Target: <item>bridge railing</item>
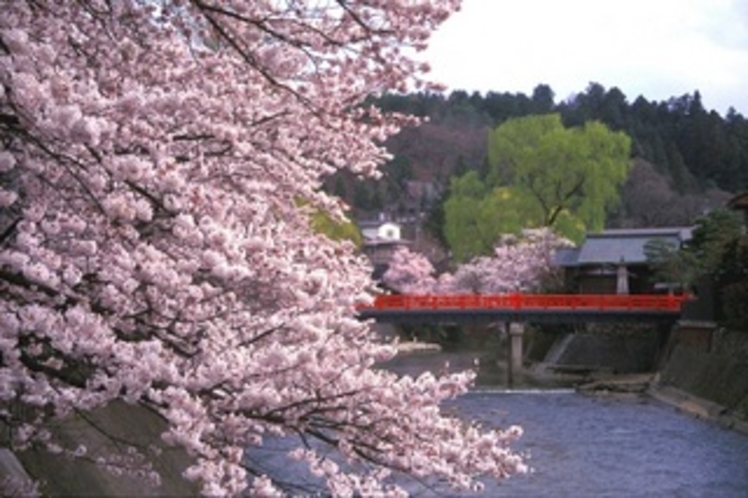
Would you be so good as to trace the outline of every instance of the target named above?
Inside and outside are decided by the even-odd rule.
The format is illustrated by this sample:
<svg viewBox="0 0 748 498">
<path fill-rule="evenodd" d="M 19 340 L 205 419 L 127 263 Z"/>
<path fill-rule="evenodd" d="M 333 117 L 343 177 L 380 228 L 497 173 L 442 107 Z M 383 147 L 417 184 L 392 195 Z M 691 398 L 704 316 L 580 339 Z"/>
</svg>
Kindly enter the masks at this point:
<svg viewBox="0 0 748 498">
<path fill-rule="evenodd" d="M 484 294 L 420 295 L 377 295 L 372 305 L 359 307 L 362 309 L 393 310 L 504 309 L 537 310 L 625 310 L 680 311 L 682 303 L 691 297 L 687 295 L 651 295 L 647 294 L 635 295 L 600 294 L 510 294 Z"/>
</svg>

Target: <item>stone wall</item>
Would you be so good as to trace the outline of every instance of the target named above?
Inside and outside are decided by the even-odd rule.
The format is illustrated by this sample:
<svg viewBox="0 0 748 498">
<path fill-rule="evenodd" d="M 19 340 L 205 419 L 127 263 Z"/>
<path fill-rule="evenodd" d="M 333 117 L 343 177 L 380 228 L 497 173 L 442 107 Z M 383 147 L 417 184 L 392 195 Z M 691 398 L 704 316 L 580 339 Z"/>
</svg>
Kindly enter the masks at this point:
<svg viewBox="0 0 748 498">
<path fill-rule="evenodd" d="M 729 414 L 740 419 L 748 420 L 748 358 L 742 354 L 748 346 L 748 334 L 728 333 L 721 331 L 713 336 L 713 347 L 708 351 L 692 347 L 687 343 L 680 343 L 674 346 L 660 373 L 656 388 L 673 388 L 719 406 L 723 414 Z M 731 345 L 731 349 L 726 348 L 727 344 Z"/>
<path fill-rule="evenodd" d="M 690 321 L 679 324 L 670 331 L 643 328 L 626 332 L 612 328 L 597 330 L 593 333 L 578 333 L 565 336 L 560 335 L 545 357 L 543 368 L 551 371 L 608 374 L 657 372 L 648 390 L 652 396 L 681 410 L 702 418 L 714 420 L 726 426 L 748 433 L 748 333 L 723 330 L 710 322 L 699 323 Z"/>
<path fill-rule="evenodd" d="M 665 386 L 671 386 L 715 403 L 743 417 L 748 418 L 748 363 L 726 356 L 701 352 L 682 346 L 678 346 L 666 364 L 665 369 L 660 373 L 659 383 Z"/>
<path fill-rule="evenodd" d="M 563 350 L 552 349 L 553 357 L 545 359 L 558 369 L 571 368 L 597 370 L 613 373 L 633 373 L 650 372 L 655 369 L 663 348 L 663 332 L 655 326 L 628 324 L 621 325 L 599 324 L 587 328 L 563 339 Z"/>
</svg>

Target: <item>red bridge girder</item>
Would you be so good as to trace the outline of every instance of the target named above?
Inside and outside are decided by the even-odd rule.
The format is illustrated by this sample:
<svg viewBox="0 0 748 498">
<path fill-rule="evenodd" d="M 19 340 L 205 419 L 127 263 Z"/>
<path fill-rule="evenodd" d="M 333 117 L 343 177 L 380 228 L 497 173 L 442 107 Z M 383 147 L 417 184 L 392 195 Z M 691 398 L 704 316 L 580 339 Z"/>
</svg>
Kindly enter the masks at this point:
<svg viewBox="0 0 748 498">
<path fill-rule="evenodd" d="M 423 295 L 377 295 L 372 304 L 359 306 L 358 310 L 389 310 L 393 311 L 400 310 L 497 310 L 552 310 L 609 311 L 614 312 L 625 311 L 680 311 L 682 303 L 692 297 L 688 295 L 658 295 L 646 294 L 625 295 L 609 294 L 525 294 L 514 293 L 493 295 L 483 294 Z"/>
</svg>

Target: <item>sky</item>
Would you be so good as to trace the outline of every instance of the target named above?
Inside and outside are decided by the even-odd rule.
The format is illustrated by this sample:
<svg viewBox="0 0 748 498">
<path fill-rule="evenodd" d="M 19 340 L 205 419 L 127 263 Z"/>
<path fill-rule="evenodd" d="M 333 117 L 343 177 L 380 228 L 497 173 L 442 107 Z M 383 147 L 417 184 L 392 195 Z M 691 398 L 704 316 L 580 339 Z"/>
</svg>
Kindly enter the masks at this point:
<svg viewBox="0 0 748 498">
<path fill-rule="evenodd" d="M 592 81 L 608 89 L 618 87 L 631 103 L 640 95 L 651 101 L 661 101 L 699 91 L 705 108 L 724 115 L 731 106 L 744 116 L 748 116 L 748 0 L 463 0 L 463 6 L 435 32 L 423 57 L 432 66 L 431 79 L 444 84 L 451 90 L 523 93 L 529 96 L 538 84 L 548 84 L 554 91 L 557 103 L 585 90 Z"/>
</svg>

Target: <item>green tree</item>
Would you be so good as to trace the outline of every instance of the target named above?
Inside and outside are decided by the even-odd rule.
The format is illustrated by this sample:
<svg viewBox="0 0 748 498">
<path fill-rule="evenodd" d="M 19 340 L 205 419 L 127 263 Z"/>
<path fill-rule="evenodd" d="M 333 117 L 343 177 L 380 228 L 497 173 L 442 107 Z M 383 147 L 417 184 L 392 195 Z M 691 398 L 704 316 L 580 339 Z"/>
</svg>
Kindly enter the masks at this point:
<svg viewBox="0 0 748 498">
<path fill-rule="evenodd" d="M 611 131 L 600 122 L 589 122 L 580 127 L 565 128 L 558 113 L 509 120 L 489 133 L 488 155 L 490 166 L 487 182 L 490 188 L 509 187 L 522 202 L 514 206 L 521 205 L 524 215 L 531 214 L 534 218 L 525 220 L 525 226 L 546 226 L 570 230 L 576 233 L 561 233 L 574 240 L 586 230 L 598 230 L 603 229 L 607 212 L 618 204 L 619 191 L 628 174 L 631 141 L 624 133 Z"/>
<path fill-rule="evenodd" d="M 545 84 L 539 84 L 534 89 L 532 95 L 532 101 L 535 113 L 548 113 L 552 111 L 554 104 L 554 100 L 555 94 L 549 85 Z"/>
<path fill-rule="evenodd" d="M 645 255 L 660 279 L 666 282 L 676 284 L 686 288 L 707 277 L 725 280 L 723 274 L 730 275 L 729 271 L 724 270 L 726 264 L 729 266 L 732 256 L 727 256 L 733 243 L 740 238 L 742 231 L 742 222 L 738 213 L 725 209 L 718 209 L 697 218 L 694 222 L 693 235 L 683 248 L 677 247 L 661 239 L 654 239 L 645 244 Z"/>
<path fill-rule="evenodd" d="M 740 214 L 735 211 L 724 209 L 718 209 L 696 219 L 692 238 L 685 250 L 692 255 L 692 259 L 699 274 L 711 274 L 715 273 L 724 260 L 729 244 L 741 236 L 743 223 Z"/>
<path fill-rule="evenodd" d="M 713 286 L 716 303 L 717 318 L 719 322 L 733 329 L 748 331 L 748 309 L 745 305 L 748 300 L 748 237 L 742 234 L 742 225 L 740 217 L 736 212 L 720 208 L 696 219 L 694 225 L 693 236 L 683 249 L 670 246 L 661 240 L 654 240 L 645 245 L 645 255 L 659 278 L 666 282 L 693 289 L 694 285 L 706 282 Z"/>
<path fill-rule="evenodd" d="M 363 245 L 363 238 L 356 224 L 349 220 L 340 221 L 333 218 L 327 213 L 316 209 L 311 216 L 311 225 L 316 232 L 322 234 L 335 241 L 350 240 L 356 247 L 361 248 Z"/>
<path fill-rule="evenodd" d="M 721 260 L 714 274 L 716 285 L 719 308 L 719 320 L 730 328 L 748 333 L 748 290 L 748 236 L 743 235 L 735 238 L 725 245 Z"/>
<path fill-rule="evenodd" d="M 476 171 L 471 171 L 460 177 L 452 177 L 450 184 L 450 195 L 444 204 L 444 236 L 452 252 L 453 257 L 458 261 L 465 261 L 476 255 L 489 253 L 496 236 L 492 227 L 492 219 L 485 219 L 485 215 L 491 214 L 482 208 L 486 192 L 486 188 Z"/>
<path fill-rule="evenodd" d="M 321 234 L 334 241 L 342 241 L 347 240 L 351 242 L 359 249 L 363 246 L 363 237 L 357 225 L 347 218 L 341 220 L 337 219 L 327 212 L 310 206 L 309 201 L 298 199 L 295 204 L 301 209 L 307 210 L 309 214 L 310 224 L 315 232 Z"/>
<path fill-rule="evenodd" d="M 703 278 L 711 280 L 716 298 L 717 320 L 726 326 L 736 330 L 748 331 L 748 276 L 748 239 L 743 233 L 743 226 L 741 217 L 737 212 L 721 208 L 701 217 L 696 220 L 693 237 L 683 252 L 689 254 L 695 270 Z"/>
<path fill-rule="evenodd" d="M 686 288 L 695 281 L 697 273 L 694 268 L 694 264 L 692 254 L 682 250 L 674 242 L 661 238 L 648 240 L 644 247 L 644 252 L 649 265 L 654 270 L 656 281 L 666 284 L 671 291 Z"/>
</svg>

